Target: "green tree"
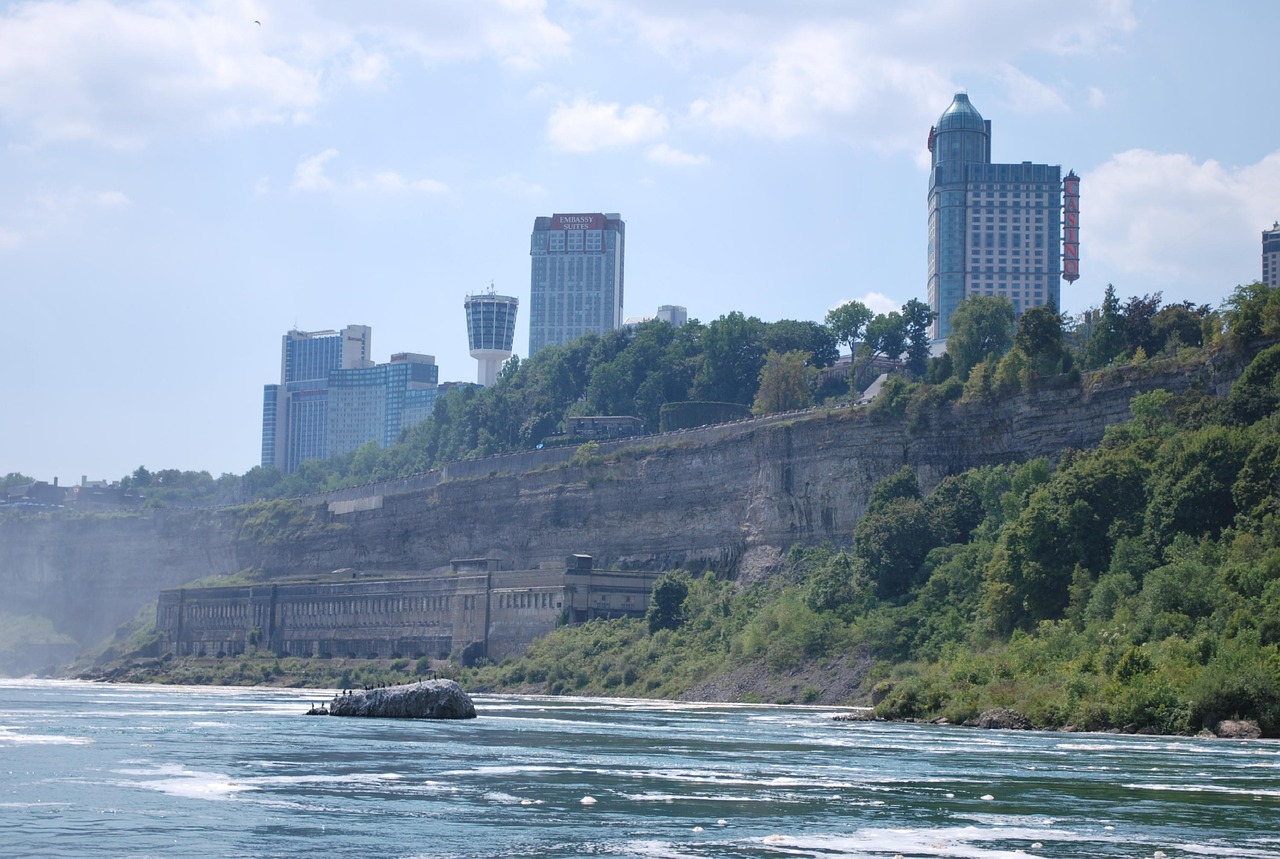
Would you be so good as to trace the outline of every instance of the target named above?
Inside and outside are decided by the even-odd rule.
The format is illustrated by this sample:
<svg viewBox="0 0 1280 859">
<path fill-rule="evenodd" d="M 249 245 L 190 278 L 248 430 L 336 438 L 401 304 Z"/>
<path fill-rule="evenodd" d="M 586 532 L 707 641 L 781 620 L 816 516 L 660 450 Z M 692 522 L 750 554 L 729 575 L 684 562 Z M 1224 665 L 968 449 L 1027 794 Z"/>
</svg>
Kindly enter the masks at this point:
<svg viewBox="0 0 1280 859">
<path fill-rule="evenodd" d="M 866 327 L 864 348 L 869 356 L 873 357 L 878 354 L 895 361 L 899 359 L 905 349 L 907 336 L 907 321 L 900 312 L 894 311 L 887 314 L 880 314 L 870 321 Z"/>
<path fill-rule="evenodd" d="M 1070 368 L 1070 354 L 1064 349 L 1061 318 L 1054 308 L 1046 305 L 1030 308 L 1019 318 L 1014 338 L 1014 347 L 1026 356 L 1030 372 L 1036 376 L 1046 377 L 1059 374 Z"/>
<path fill-rule="evenodd" d="M 1223 321 L 1229 342 L 1238 348 L 1265 337 L 1273 337 L 1280 332 L 1280 290 L 1274 289 L 1260 282 L 1238 286 L 1224 304 Z"/>
<path fill-rule="evenodd" d="M 1153 341 L 1159 346 L 1160 352 L 1183 347 L 1199 347 L 1203 345 L 1203 337 L 1204 323 L 1212 311 L 1208 305 L 1197 306 L 1188 300 L 1180 304 L 1170 304 L 1156 313 L 1151 322 Z"/>
<path fill-rule="evenodd" d="M 906 332 L 907 369 L 917 380 L 924 377 L 929 368 L 930 350 L 930 341 L 929 330 L 936 315 L 926 303 L 913 298 L 903 306 L 902 311 Z"/>
<path fill-rule="evenodd" d="M 816 368 L 828 367 L 834 364 L 839 357 L 838 344 L 835 336 L 829 328 L 816 322 L 783 319 L 772 323 L 765 323 L 762 340 L 766 350 L 781 353 L 800 351 L 805 353 L 807 365 Z"/>
<path fill-rule="evenodd" d="M 763 342 L 764 324 L 757 317 L 747 317 L 736 310 L 709 324 L 704 335 L 702 364 L 694 382 L 692 399 L 750 404 L 754 401 L 765 354 Z"/>
<path fill-rule="evenodd" d="M 824 323 L 833 333 L 838 343 L 842 344 L 849 348 L 852 355 L 857 343 L 864 339 L 865 328 L 875 315 L 866 305 L 858 301 L 849 301 L 827 312 Z"/>
<path fill-rule="evenodd" d="M 1232 385 L 1227 398 L 1227 403 L 1234 421 L 1243 425 L 1251 424 L 1273 413 L 1280 404 L 1280 344 L 1261 351 L 1250 363 L 1242 374 Z"/>
<path fill-rule="evenodd" d="M 1126 345 L 1124 322 L 1114 287 L 1108 283 L 1101 307 L 1089 314 L 1090 334 L 1085 344 L 1084 357 L 1084 365 L 1091 370 L 1106 366 L 1125 353 Z"/>
<path fill-rule="evenodd" d="M 1139 348 L 1148 355 L 1153 355 L 1158 352 L 1162 344 L 1156 341 L 1153 325 L 1153 321 L 1161 306 L 1162 293 L 1157 292 L 1153 295 L 1133 296 L 1128 299 L 1121 308 L 1122 323 L 1128 352 L 1135 354 Z"/>
<path fill-rule="evenodd" d="M 881 512 L 896 500 L 920 500 L 922 495 L 917 474 L 910 466 L 904 465 L 896 471 L 880 480 L 874 485 L 867 507 L 867 513 Z"/>
<path fill-rule="evenodd" d="M 967 381 L 971 368 L 987 358 L 999 359 L 1009 350 L 1013 341 L 1015 314 L 1012 303 L 1003 296 L 975 296 L 962 300 L 950 319 L 950 335 L 947 342 L 947 350 L 952 355 L 956 375 Z"/>
<path fill-rule="evenodd" d="M 922 564 L 929 552 L 936 544 L 932 523 L 923 502 L 917 498 L 898 498 L 861 518 L 855 530 L 853 545 L 854 553 L 865 568 L 868 578 L 874 583 L 877 596 L 883 599 L 895 599 L 905 595 L 920 578 Z"/>
<path fill-rule="evenodd" d="M 681 573 L 670 572 L 662 575 L 655 583 L 646 615 L 649 632 L 653 633 L 663 629 L 678 629 L 684 622 L 684 605 L 689 593 L 689 582 L 687 576 Z"/>
<path fill-rule="evenodd" d="M 812 405 L 812 392 L 816 369 L 805 365 L 809 354 L 798 350 L 782 353 L 770 351 L 766 356 L 752 410 L 757 416 L 804 408 Z"/>
</svg>

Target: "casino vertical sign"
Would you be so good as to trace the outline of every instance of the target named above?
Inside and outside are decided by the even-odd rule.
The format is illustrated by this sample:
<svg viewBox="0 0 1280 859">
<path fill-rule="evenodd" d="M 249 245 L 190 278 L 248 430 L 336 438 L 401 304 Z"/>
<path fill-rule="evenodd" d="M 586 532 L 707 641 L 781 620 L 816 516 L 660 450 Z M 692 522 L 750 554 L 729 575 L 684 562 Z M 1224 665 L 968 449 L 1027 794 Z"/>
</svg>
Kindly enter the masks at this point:
<svg viewBox="0 0 1280 859">
<path fill-rule="evenodd" d="M 1064 208 L 1063 259 L 1062 278 L 1069 282 L 1075 282 L 1079 277 L 1079 192 L 1080 178 L 1071 170 L 1063 181 L 1063 192 Z"/>
</svg>

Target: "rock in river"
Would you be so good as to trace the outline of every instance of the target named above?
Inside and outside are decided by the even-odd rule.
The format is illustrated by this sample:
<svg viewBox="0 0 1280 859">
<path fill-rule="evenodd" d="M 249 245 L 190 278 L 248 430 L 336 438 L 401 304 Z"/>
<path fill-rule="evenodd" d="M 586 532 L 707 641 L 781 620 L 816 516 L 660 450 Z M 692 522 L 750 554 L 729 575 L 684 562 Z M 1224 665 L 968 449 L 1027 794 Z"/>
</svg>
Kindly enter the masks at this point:
<svg viewBox="0 0 1280 859">
<path fill-rule="evenodd" d="M 357 716 L 391 718 L 462 719 L 476 718 L 475 708 L 471 699 L 454 680 L 428 680 L 415 683 L 368 690 L 354 690 L 337 696 L 329 704 L 329 714 L 335 716 Z"/>
</svg>

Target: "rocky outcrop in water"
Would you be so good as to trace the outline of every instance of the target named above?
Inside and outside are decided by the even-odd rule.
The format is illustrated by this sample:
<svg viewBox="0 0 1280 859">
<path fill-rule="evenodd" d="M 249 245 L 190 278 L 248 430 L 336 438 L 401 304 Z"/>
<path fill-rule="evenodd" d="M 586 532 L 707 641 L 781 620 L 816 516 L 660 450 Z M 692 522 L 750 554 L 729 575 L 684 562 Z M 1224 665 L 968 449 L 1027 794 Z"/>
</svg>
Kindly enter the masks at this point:
<svg viewBox="0 0 1280 859">
<path fill-rule="evenodd" d="M 1021 730 L 1029 730 L 1033 727 L 1029 719 L 1023 715 L 1015 711 L 1003 708 L 995 708 L 983 712 L 972 722 L 973 726 L 986 729 Z"/>
<path fill-rule="evenodd" d="M 1257 723 L 1251 720 L 1220 720 L 1213 730 L 1213 734 L 1219 738 L 1236 739 L 1259 739 L 1262 735 L 1261 729 Z"/>
<path fill-rule="evenodd" d="M 355 716 L 387 718 L 458 719 L 475 718 L 477 714 L 471 698 L 454 680 L 428 680 L 416 683 L 366 690 L 351 691 L 335 697 L 328 705 L 329 716 Z"/>
</svg>

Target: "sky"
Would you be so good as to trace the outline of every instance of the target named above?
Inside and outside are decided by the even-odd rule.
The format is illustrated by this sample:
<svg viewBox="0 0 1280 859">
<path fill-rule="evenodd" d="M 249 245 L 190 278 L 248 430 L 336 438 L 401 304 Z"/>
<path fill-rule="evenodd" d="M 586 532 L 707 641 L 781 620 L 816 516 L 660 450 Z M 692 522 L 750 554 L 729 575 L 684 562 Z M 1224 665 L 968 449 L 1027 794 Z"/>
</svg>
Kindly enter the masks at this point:
<svg viewBox="0 0 1280 859">
<path fill-rule="evenodd" d="M 279 380 L 281 334 L 369 324 L 375 361 L 406 351 L 435 355 L 442 380 L 476 380 L 467 348 L 463 298 L 490 288 L 521 298 L 515 353 L 526 352 L 530 234 L 537 215 L 617 211 L 626 223 L 625 316 L 648 315 L 671 303 L 706 323 L 735 310 L 764 319 L 822 320 L 828 310 L 854 298 L 883 313 L 926 295 L 927 131 L 960 90 L 992 124 L 993 161 L 1059 164 L 1081 175 L 1081 280 L 1061 288 L 1064 313 L 1096 306 L 1109 282 L 1121 298 L 1161 291 L 1166 299 L 1219 305 L 1237 285 L 1260 278 L 1260 233 L 1280 217 L 1280 118 L 1275 94 L 1280 3 L 1134 0 L 866 0 L 379 0 L 208 0 L 0 2 L 0 408 L 0 470 L 65 484 L 122 477 L 140 466 L 241 474 L 260 462 L 262 385 Z"/>
</svg>

